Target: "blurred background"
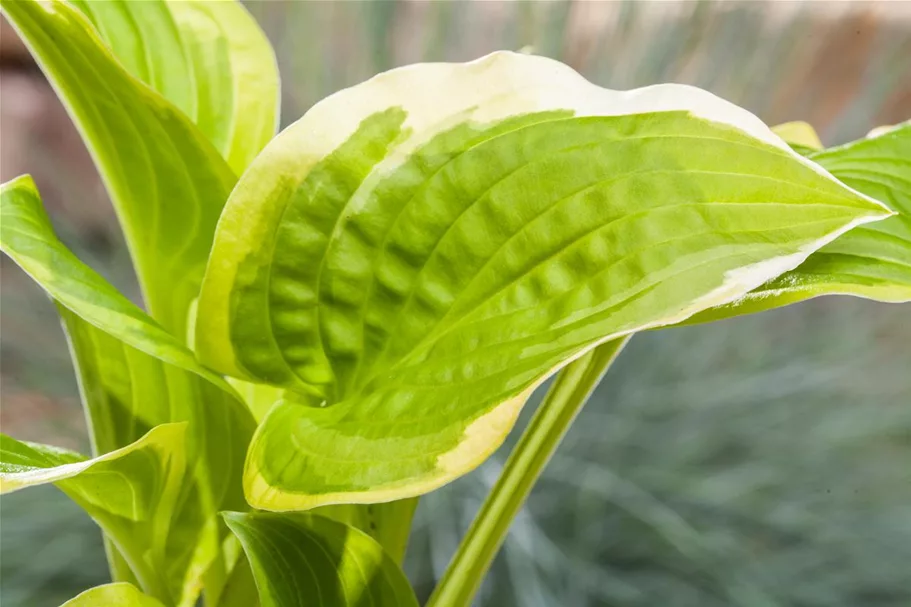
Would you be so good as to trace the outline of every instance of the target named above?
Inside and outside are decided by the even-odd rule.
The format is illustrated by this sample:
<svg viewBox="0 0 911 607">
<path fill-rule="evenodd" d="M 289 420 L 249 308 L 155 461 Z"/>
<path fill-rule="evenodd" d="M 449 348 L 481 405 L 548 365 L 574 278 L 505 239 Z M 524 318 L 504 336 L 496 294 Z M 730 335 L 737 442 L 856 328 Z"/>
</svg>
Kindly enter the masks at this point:
<svg viewBox="0 0 911 607">
<path fill-rule="evenodd" d="M 908 607 L 911 596 L 911 306 L 887 306 L 846 298 L 826 298 L 766 314 L 708 325 L 643 334 L 634 338 L 576 423 L 514 527 L 476 604 L 485 606 Z M 283 77 L 283 122 L 287 125 L 323 96 L 394 66 L 422 60 L 466 61 L 498 49 L 527 49 L 565 61 L 599 85 L 621 89 L 669 81 L 699 85 L 749 109 L 771 124 L 798 119 L 811 121 L 827 145 L 859 138 L 875 126 L 911 119 L 911 2 L 730 2 L 436 2 L 400 1 L 351 2 L 263 1 L 246 3 L 275 45 Z M 0 180 L 26 172 L 33 174 L 61 236 L 86 261 L 135 299 L 138 291 L 119 230 L 94 168 L 64 110 L 5 22 L 0 43 Z M 4 257 L 0 277 L 0 425 L 6 434 L 87 451 L 86 433 L 64 339 L 50 302 Z M 6 495 L 0 504 L 0 603 L 5 607 L 54 607 L 87 587 L 108 581 L 100 536 L 91 521 L 52 487 Z M 508 454 L 508 445 L 478 471 L 421 500 L 406 568 L 421 596 L 428 596 Z"/>
</svg>

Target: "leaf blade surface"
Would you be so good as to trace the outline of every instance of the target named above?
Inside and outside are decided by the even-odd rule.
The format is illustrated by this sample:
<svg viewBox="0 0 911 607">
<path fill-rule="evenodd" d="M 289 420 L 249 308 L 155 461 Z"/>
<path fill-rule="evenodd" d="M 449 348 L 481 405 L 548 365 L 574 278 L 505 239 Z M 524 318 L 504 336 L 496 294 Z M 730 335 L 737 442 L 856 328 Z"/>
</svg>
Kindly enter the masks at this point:
<svg viewBox="0 0 911 607">
<path fill-rule="evenodd" d="M 220 224 L 200 298 L 196 341 L 202 359 L 224 373 L 284 387 L 286 397 L 265 416 L 248 454 L 244 488 L 251 505 L 270 510 L 303 509 L 325 504 L 387 501 L 424 493 L 474 468 L 502 442 L 529 393 L 549 375 L 602 342 L 644 329 L 677 323 L 704 309 L 732 301 L 800 262 L 855 225 L 888 217 L 888 209 L 844 185 L 791 150 L 754 116 L 701 90 L 671 84 L 621 93 L 596 87 L 565 66 L 546 59 L 502 53 L 468 64 L 426 64 L 392 71 L 326 99 L 277 137 L 264 151 L 234 190 Z"/>
<path fill-rule="evenodd" d="M 291 607 L 317 604 L 326 607 L 388 606 L 417 607 L 418 603 L 404 573 L 382 547 L 366 534 L 337 521 L 313 514 L 225 513 L 225 521 L 240 540 L 251 563 L 262 607 Z"/>
<path fill-rule="evenodd" d="M 857 190 L 888 204 L 897 214 L 880 222 L 860 226 L 817 251 L 798 267 L 772 280 L 751 292 L 742 299 L 720 308 L 708 310 L 693 317 L 691 323 L 705 322 L 742 314 L 759 312 L 824 295 L 849 295 L 890 303 L 911 302 L 911 121 L 870 137 L 832 148 L 811 153 L 809 157 L 831 172 L 836 177 Z"/>
</svg>

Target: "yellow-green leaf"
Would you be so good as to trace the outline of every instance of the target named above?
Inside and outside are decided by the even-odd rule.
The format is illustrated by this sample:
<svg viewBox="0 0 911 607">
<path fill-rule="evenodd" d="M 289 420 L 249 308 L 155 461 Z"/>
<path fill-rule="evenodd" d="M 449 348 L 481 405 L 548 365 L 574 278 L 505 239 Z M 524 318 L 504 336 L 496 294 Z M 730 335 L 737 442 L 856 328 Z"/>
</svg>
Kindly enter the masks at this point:
<svg viewBox="0 0 911 607">
<path fill-rule="evenodd" d="M 182 111 L 122 67 L 85 16 L 65 0 L 1 0 L 3 12 L 22 37 L 70 113 L 96 163 L 122 224 L 144 295 L 152 316 L 176 336 L 185 336 L 189 304 L 197 296 L 216 222 L 237 176 L 200 129 Z M 104 3 L 91 3 L 100 9 Z"/>
<path fill-rule="evenodd" d="M 911 121 L 868 138 L 811 154 L 810 158 L 831 172 L 834 176 L 855 189 L 888 204 L 898 214 L 882 221 L 858 227 L 816 252 L 798 267 L 763 285 L 732 304 L 696 315 L 689 322 L 704 322 L 741 314 L 759 312 L 823 295 L 852 295 L 884 302 L 898 303 L 911 301 Z"/>
<path fill-rule="evenodd" d="M 197 363 L 192 353 L 91 269 L 83 264 L 56 238 L 31 178 L 24 176 L 0 187 L 0 247 L 40 284 L 57 303 L 69 339 L 87 415 L 95 454 L 100 455 L 128 446 L 157 425 L 172 422 L 189 422 L 186 444 L 192 480 L 181 484 L 178 505 L 162 536 L 167 556 L 168 591 L 173 599 L 192 602 L 199 593 L 202 575 L 211 567 L 227 569 L 231 564 L 221 558 L 221 543 L 226 531 L 220 529 L 217 514 L 220 510 L 246 508 L 241 489 L 242 460 L 256 423 L 226 381 Z"/>
<path fill-rule="evenodd" d="M 806 156 L 824 148 L 815 130 L 809 123 L 801 121 L 793 121 L 772 127 L 772 131 L 790 145 L 796 151 Z"/>
<path fill-rule="evenodd" d="M 63 604 L 62 607 L 163 607 L 162 603 L 151 597 L 142 593 L 133 585 L 126 583 L 112 583 L 89 589 Z"/>
<path fill-rule="evenodd" d="M 186 468 L 184 444 L 185 424 L 166 424 L 155 428 L 131 445 L 89 460 L 76 453 L 49 446 L 22 442 L 0 433 L 0 494 L 52 482 L 77 503 L 101 526 L 148 592 L 163 599 L 169 598 L 167 572 L 170 566 L 166 549 L 171 518 L 175 513 Z"/>
<path fill-rule="evenodd" d="M 160 93 L 191 119 L 221 153 L 236 174 L 240 174 L 274 135 L 278 124 L 279 92 L 279 74 L 273 51 L 265 35 L 241 3 L 233 0 L 111 0 L 100 2 L 89 0 L 68 0 L 86 15 L 122 65 L 132 74 Z"/>
<path fill-rule="evenodd" d="M 620 93 L 597 87 L 557 61 L 499 52 L 470 64 L 420 64 L 388 72 L 322 101 L 270 143 L 238 183 L 220 221 L 199 302 L 196 345 L 203 360 L 224 373 L 287 388 L 283 401 L 271 409 L 257 430 L 247 458 L 245 492 L 253 507 L 274 510 L 304 509 L 326 504 L 390 501 L 427 492 L 479 465 L 501 443 L 530 392 L 552 373 L 602 342 L 644 329 L 677 323 L 704 309 L 734 300 L 799 263 L 849 229 L 891 215 L 882 205 L 849 188 L 787 146 L 753 115 L 700 89 L 670 84 Z"/>
</svg>

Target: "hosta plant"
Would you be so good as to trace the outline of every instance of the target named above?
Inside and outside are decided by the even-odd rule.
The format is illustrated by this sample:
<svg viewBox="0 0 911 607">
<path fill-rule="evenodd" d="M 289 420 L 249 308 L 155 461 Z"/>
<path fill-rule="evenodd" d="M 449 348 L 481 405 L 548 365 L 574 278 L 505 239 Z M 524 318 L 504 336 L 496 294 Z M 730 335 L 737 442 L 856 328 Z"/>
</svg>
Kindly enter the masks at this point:
<svg viewBox="0 0 911 607">
<path fill-rule="evenodd" d="M 824 151 L 806 125 L 786 125 L 778 135 L 750 113 L 697 88 L 669 84 L 622 92 L 599 88 L 555 60 L 503 52 L 465 64 L 421 64 L 393 70 L 323 100 L 277 136 L 279 81 L 272 49 L 239 3 L 198 1 L 2 0 L 3 11 L 28 46 L 83 134 L 120 219 L 143 293 L 145 311 L 127 299 L 57 240 L 32 179 L 23 176 L 2 186 L 2 250 L 39 283 L 60 309 L 91 430 L 92 456 L 2 437 L 0 476 L 4 492 L 52 482 L 87 511 L 104 531 L 113 584 L 89 590 L 67 605 L 183 606 L 414 605 L 418 602 L 401 568 L 416 498 L 474 469 L 501 444 L 531 392 L 556 373 L 556 379 L 428 604 L 438 606 L 468 605 L 515 514 L 580 407 L 633 333 L 759 311 L 834 292 L 900 303 L 911 299 L 911 127 L 903 124 L 866 139 Z"/>
</svg>

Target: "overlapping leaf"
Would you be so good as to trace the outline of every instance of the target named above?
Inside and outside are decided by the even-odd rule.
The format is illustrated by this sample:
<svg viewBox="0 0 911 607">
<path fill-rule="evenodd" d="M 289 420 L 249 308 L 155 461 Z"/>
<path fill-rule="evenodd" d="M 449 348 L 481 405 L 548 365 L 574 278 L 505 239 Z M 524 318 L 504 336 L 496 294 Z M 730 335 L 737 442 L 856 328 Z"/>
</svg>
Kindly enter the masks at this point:
<svg viewBox="0 0 911 607">
<path fill-rule="evenodd" d="M 403 563 L 409 539 L 413 517 L 419 498 L 408 498 L 385 503 L 369 504 L 346 504 L 322 507 L 317 512 L 321 515 L 346 524 L 366 533 L 376 540 L 397 564 Z"/>
<path fill-rule="evenodd" d="M 857 190 L 888 204 L 898 214 L 883 221 L 858 227 L 816 252 L 797 268 L 763 285 L 733 304 L 706 311 L 692 318 L 691 322 L 709 321 L 736 315 L 762 311 L 819 296 L 833 294 L 852 295 L 885 302 L 911 302 L 911 121 L 871 137 L 826 150 L 810 153 L 809 157 L 842 181 Z"/>
<path fill-rule="evenodd" d="M 244 401 L 257 421 L 261 421 L 268 411 L 281 397 L 283 390 L 267 384 L 255 383 L 228 377 L 227 380 L 233 386 Z"/>
<path fill-rule="evenodd" d="M 126 235 L 146 301 L 153 316 L 175 335 L 185 336 L 189 303 L 196 297 L 218 216 L 237 177 L 205 135 L 176 106 L 134 77 L 119 64 L 86 17 L 64 0 L 2 0 L 2 9 L 30 49 L 80 129 L 115 206 Z M 198 74 L 197 83 L 200 89 L 206 86 L 207 75 Z M 91 3 L 92 7 L 101 10 L 106 3 Z M 136 10 L 147 3 L 129 3 Z"/>
<path fill-rule="evenodd" d="M 103 454 L 130 444 L 154 427 L 167 422 L 189 421 L 186 447 L 194 482 L 182 483 L 174 515 L 166 527 L 167 572 L 172 598 L 192 601 L 199 590 L 201 576 L 209 566 L 227 568 L 230 564 L 219 560 L 222 533 L 218 531 L 217 513 L 223 509 L 243 509 L 245 505 L 240 486 L 244 453 L 256 423 L 225 380 L 200 366 L 190 351 L 79 260 L 56 239 L 31 178 L 22 177 L 0 188 L 0 244 L 3 250 L 27 272 L 57 301 L 75 360 L 96 454 Z"/>
<path fill-rule="evenodd" d="M 842 184 L 788 148 L 752 115 L 699 89 L 668 84 L 624 93 L 600 89 L 559 62 L 500 52 L 468 65 L 427 64 L 394 70 L 324 100 L 267 146 L 235 189 L 220 222 L 199 303 L 196 346 L 205 361 L 225 373 L 282 386 L 290 391 L 262 422 L 248 455 L 245 485 L 248 501 L 263 509 L 301 509 L 329 503 L 385 501 L 428 491 L 476 466 L 500 444 L 528 394 L 553 371 L 603 341 L 646 328 L 678 322 L 703 309 L 729 302 L 789 269 L 851 227 L 890 215 L 886 209 Z"/>
<path fill-rule="evenodd" d="M 191 119 L 221 153 L 236 174 L 240 174 L 275 133 L 278 117 L 278 71 L 274 55 L 267 39 L 254 20 L 239 2 L 232 0 L 144 0 L 140 2 L 125 0 L 94 2 L 90 0 L 68 0 L 88 17 L 124 68 L 161 94 Z"/>
<path fill-rule="evenodd" d="M 227 513 L 224 520 L 240 540 L 251 563 L 259 594 L 261 607 L 308 607 L 314 605 L 325 607 L 347 607 L 374 606 L 417 607 L 418 603 L 404 573 L 379 544 L 367 535 L 349 526 L 321 516 L 309 514 Z"/>
<path fill-rule="evenodd" d="M 166 545 L 168 527 L 176 509 L 186 468 L 184 444 L 185 424 L 166 424 L 155 428 L 131 445 L 90 460 L 76 453 L 48 446 L 22 442 L 0 434 L 0 492 L 5 493 L 32 486 L 54 483 L 92 516 L 105 531 L 146 589 L 163 599 L 169 596 L 166 574 L 169 567 Z"/>
<path fill-rule="evenodd" d="M 87 590 L 65 603 L 62 607 L 97 607 L 101 606 L 110 607 L 163 607 L 159 601 L 142 593 L 133 585 L 126 583 L 111 583 Z"/>
<path fill-rule="evenodd" d="M 151 312 L 174 335 L 184 337 L 189 303 L 196 297 L 215 224 L 235 177 L 274 134 L 278 113 L 278 73 L 270 46 L 256 24 L 239 3 L 198 0 L 183 2 L 55 2 L 5 1 L 2 7 L 31 49 L 82 132 L 117 208 Z M 81 292 L 77 280 L 54 294 L 78 313 L 61 308 L 77 364 L 96 451 L 102 453 L 129 443 L 147 427 L 173 419 L 193 420 L 189 439 L 197 482 L 186 484 L 171 534 L 170 577 L 184 581 L 183 595 L 193 596 L 206 567 L 221 550 L 215 514 L 221 508 L 244 508 L 237 475 L 254 423 L 222 379 L 198 366 L 191 353 L 135 308 L 120 306 L 122 298 L 106 284 L 90 281 Z M 207 571 L 207 589 L 216 592 L 229 565 L 219 561 Z M 115 579 L 130 579 L 115 548 L 110 551 Z M 101 300 L 118 309 L 93 308 Z M 45 278 L 60 270 L 51 263 Z M 89 291 L 102 288 L 97 299 Z"/>
<path fill-rule="evenodd" d="M 818 135 L 813 127 L 809 124 L 802 121 L 794 121 L 777 125 L 772 128 L 773 132 L 780 137 L 787 143 L 797 152 L 805 156 L 808 156 L 813 153 L 822 149 L 823 147 Z"/>
</svg>

